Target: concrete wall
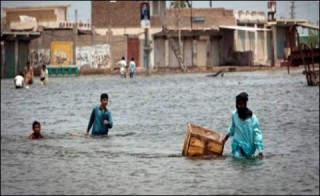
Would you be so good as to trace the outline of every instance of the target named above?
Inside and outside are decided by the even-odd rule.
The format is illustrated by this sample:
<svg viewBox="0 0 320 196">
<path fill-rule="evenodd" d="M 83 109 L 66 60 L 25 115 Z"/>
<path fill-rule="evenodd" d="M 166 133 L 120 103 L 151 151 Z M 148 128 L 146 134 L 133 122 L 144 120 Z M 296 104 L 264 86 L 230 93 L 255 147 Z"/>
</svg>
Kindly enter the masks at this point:
<svg viewBox="0 0 320 196">
<path fill-rule="evenodd" d="M 169 66 L 173 68 L 177 68 L 180 67 L 178 60 L 175 55 L 174 51 L 173 51 L 172 47 L 167 48 L 169 49 Z M 174 39 L 175 42 L 178 47 L 178 39 Z"/>
<path fill-rule="evenodd" d="M 275 50 L 276 55 L 275 56 L 277 60 L 285 58 L 284 57 L 285 40 L 285 27 L 279 27 L 275 30 L 277 31 L 276 38 L 277 42 L 276 43 L 276 48 L 275 46 L 276 52 Z"/>
<path fill-rule="evenodd" d="M 215 27 L 219 27 L 219 25 L 235 25 L 236 21 L 233 14 L 233 10 L 227 10 L 223 8 L 202 8 L 200 9 L 192 9 L 192 17 L 198 17 L 196 16 L 204 17 L 204 22 L 193 22 L 192 24 L 192 28 L 195 29 L 200 28 Z M 180 27 L 185 27 L 190 28 L 191 26 L 190 20 L 191 14 L 191 10 L 189 9 L 181 9 L 179 12 L 179 9 L 168 9 L 166 13 L 166 21 L 168 26 L 177 27 L 177 18 L 179 17 L 181 22 L 180 23 Z"/>
<path fill-rule="evenodd" d="M 234 51 L 234 47 L 235 43 L 234 34 L 233 30 L 221 29 L 220 30 L 222 35 L 223 35 L 221 40 L 220 41 L 220 63 L 223 64 L 234 64 L 233 56 L 232 55 Z"/>
<path fill-rule="evenodd" d="M 215 66 L 221 65 L 219 64 L 223 61 L 221 61 L 220 48 L 221 48 L 220 39 L 219 37 L 211 37 L 210 42 L 210 46 L 209 53 L 210 51 L 209 57 L 209 61 L 208 65 Z"/>
<path fill-rule="evenodd" d="M 257 32 L 257 53 L 256 57 L 257 61 L 262 61 L 266 60 L 267 53 L 265 45 L 266 45 L 265 40 L 266 42 L 266 33 L 264 32 Z"/>
<path fill-rule="evenodd" d="M 219 25 L 235 25 L 236 22 L 232 10 L 226 10 L 222 8 L 215 8 L 211 9 L 193 9 L 192 17 L 204 17 L 204 22 L 193 22 L 192 29 L 204 29 L 210 27 L 211 29 L 207 31 L 202 30 L 191 32 L 187 30 L 181 31 L 182 41 L 182 48 L 185 66 L 194 66 L 203 67 L 219 65 L 224 62 L 223 55 L 227 56 L 225 50 L 229 49 L 226 45 L 226 49 L 220 41 L 224 42 L 221 38 L 223 37 L 219 31 L 213 29 L 218 29 Z M 156 35 L 156 45 L 161 44 L 161 47 L 156 46 L 155 55 L 155 66 L 163 64 L 163 59 L 165 59 L 164 65 L 172 68 L 176 68 L 180 67 L 177 59 L 165 35 Z M 179 17 L 180 19 L 180 23 L 179 27 L 182 29 L 187 29 L 191 27 L 190 21 L 191 11 L 190 9 L 168 9 L 166 13 L 166 19 L 167 25 L 170 29 L 174 28 L 178 29 L 178 26 L 176 22 Z M 233 34 L 229 33 L 225 39 L 226 44 L 233 44 Z M 177 31 L 173 31 L 169 32 L 174 39 L 177 46 L 178 46 L 178 40 Z M 160 51 L 164 49 L 165 51 Z"/>
<path fill-rule="evenodd" d="M 99 67 L 104 68 L 113 68 L 118 66 L 117 63 L 122 56 L 126 56 L 126 50 L 127 40 L 126 36 L 117 36 L 107 35 L 103 36 L 96 34 L 78 34 L 77 39 L 75 37 L 73 30 L 44 30 L 40 38 L 32 40 L 30 46 L 31 54 L 30 58 L 34 63 L 35 68 L 39 68 L 44 63 L 50 63 L 48 56 L 48 54 L 50 58 L 51 42 L 54 41 L 66 41 L 76 43 L 75 47 L 81 49 L 81 47 L 92 47 L 92 49 L 101 47 L 105 47 L 110 48 L 110 52 L 105 52 L 109 60 L 105 62 L 108 64 L 99 66 Z M 96 69 L 96 63 L 89 65 L 83 67 L 86 69 Z M 38 57 L 35 61 L 35 56 L 36 54 Z M 104 56 L 102 53 L 100 56 Z M 77 59 L 77 55 L 75 58 Z"/>
<path fill-rule="evenodd" d="M 206 66 L 207 64 L 207 40 L 205 39 L 201 39 L 197 41 L 196 54 L 197 62 L 197 66 Z"/>
<path fill-rule="evenodd" d="M 154 47 L 155 45 L 154 50 L 155 54 L 158 54 L 154 56 L 155 60 L 154 58 L 154 66 L 157 67 L 165 67 L 165 41 L 164 41 L 161 39 L 155 39 L 154 42 Z"/>
<path fill-rule="evenodd" d="M 183 41 L 184 45 L 183 43 L 184 48 L 183 46 L 184 54 L 184 62 L 187 67 L 193 66 L 192 65 L 192 46 L 193 42 L 192 39 L 185 39 L 183 40 L 184 42 Z"/>
<path fill-rule="evenodd" d="M 236 43 L 234 50 L 239 53 L 239 55 L 251 54 L 250 51 L 251 51 L 253 55 L 245 58 L 252 58 L 252 62 L 248 61 L 246 63 L 259 64 L 267 64 L 270 59 L 268 56 L 268 49 L 267 51 L 268 45 L 267 46 L 268 33 L 265 31 L 260 31 L 252 32 L 240 30 L 234 30 Z M 267 21 L 267 17 L 265 13 L 266 12 L 258 11 L 235 10 L 234 15 L 237 21 L 237 25 L 246 27 L 265 28 Z"/>
<path fill-rule="evenodd" d="M 49 22 L 66 21 L 67 19 L 67 7 L 65 6 L 43 6 L 41 7 L 28 7 L 18 8 L 20 7 L 14 8 L 4 8 L 3 10 L 3 14 L 6 19 L 7 24 L 20 22 L 20 15 L 27 15 L 27 16 L 36 18 L 37 21 L 39 25 L 45 24 Z"/>
</svg>

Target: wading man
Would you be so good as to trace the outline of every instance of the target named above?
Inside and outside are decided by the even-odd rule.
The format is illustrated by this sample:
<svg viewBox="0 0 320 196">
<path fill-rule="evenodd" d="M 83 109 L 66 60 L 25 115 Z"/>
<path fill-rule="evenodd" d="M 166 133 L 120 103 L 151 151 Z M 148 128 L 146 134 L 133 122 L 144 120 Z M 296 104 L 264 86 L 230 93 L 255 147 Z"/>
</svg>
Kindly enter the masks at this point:
<svg viewBox="0 0 320 196">
<path fill-rule="evenodd" d="M 263 159 L 263 153 L 264 147 L 263 142 L 263 138 L 258 119 L 255 114 L 253 114 L 251 110 L 247 108 L 248 94 L 243 92 L 236 96 L 236 110 L 232 114 L 232 121 L 227 134 L 223 140 L 224 144 L 230 136 L 234 136 L 231 144 L 232 152 L 233 156 L 237 158 L 245 157 L 248 158 L 253 157 L 257 148 L 259 157 Z"/>
</svg>

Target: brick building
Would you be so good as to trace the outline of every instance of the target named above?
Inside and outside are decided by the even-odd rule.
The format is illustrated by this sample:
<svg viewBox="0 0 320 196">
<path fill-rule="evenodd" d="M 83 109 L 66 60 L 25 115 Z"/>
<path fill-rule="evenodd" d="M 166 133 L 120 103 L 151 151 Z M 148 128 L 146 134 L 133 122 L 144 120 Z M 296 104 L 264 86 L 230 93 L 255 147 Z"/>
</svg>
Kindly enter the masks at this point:
<svg viewBox="0 0 320 196">
<path fill-rule="evenodd" d="M 27 25 L 22 25 L 21 15 L 35 18 L 37 22 L 37 28 L 28 29 L 31 31 L 39 31 L 42 36 L 37 39 L 30 41 L 30 60 L 34 63 L 36 70 L 40 67 L 42 63 L 51 64 L 55 57 L 51 47 L 52 42 L 69 42 L 73 47 L 72 58 L 69 63 L 80 67 L 80 71 L 85 69 L 94 72 L 117 68 L 117 63 L 123 55 L 128 62 L 134 56 L 138 68 L 145 69 L 147 64 L 154 69 L 165 68 L 179 68 L 179 62 L 170 44 L 167 33 L 169 33 L 177 45 L 181 45 L 181 51 L 184 62 L 187 67 L 197 67 L 204 68 L 226 64 L 243 65 L 248 65 L 266 62 L 270 59 L 270 50 L 268 44 L 268 34 L 266 28 L 266 18 L 264 12 L 254 12 L 231 10 L 227 10 L 223 8 L 190 9 L 186 8 L 180 9 L 166 9 L 166 1 L 91 1 L 92 24 L 69 22 L 66 16 L 68 6 L 25 7 L 13 8 L 3 8 L 5 12 L 5 22 L 10 25 L 11 30 L 27 29 Z M 150 23 L 146 28 L 141 12 L 145 3 L 149 11 L 147 17 Z M 146 52 L 145 45 L 152 50 Z M 168 32 L 164 31 L 163 26 L 167 27 Z M 148 42 L 144 41 L 147 36 Z"/>
<path fill-rule="evenodd" d="M 128 62 L 134 56 L 137 66 L 141 68 L 145 67 L 146 62 L 143 61 L 144 57 L 144 43 L 145 37 L 144 33 L 145 29 L 141 25 L 141 9 L 143 4 L 147 3 L 150 13 L 150 20 L 151 24 L 148 30 L 149 34 L 148 39 L 152 39 L 151 35 L 162 30 L 162 25 L 166 9 L 165 1 L 91 1 L 92 10 L 92 25 L 96 33 L 100 35 L 107 35 L 109 40 L 113 40 L 112 36 L 124 36 L 124 42 L 117 43 L 121 45 L 124 50 L 113 51 L 115 50 L 111 49 L 113 62 L 113 66 L 117 66 L 114 64 L 123 56 L 125 56 Z M 150 57 L 154 57 L 154 51 L 151 49 Z M 150 58 L 150 64 L 153 65 L 153 58 Z"/>
<path fill-rule="evenodd" d="M 228 64 L 247 65 L 260 63 L 268 60 L 267 40 L 268 36 L 267 32 L 258 32 L 258 29 L 263 30 L 266 24 L 266 18 L 264 13 L 256 12 L 249 13 L 244 11 L 228 10 L 221 8 L 194 9 L 166 9 L 165 2 L 161 1 L 92 1 L 92 24 L 95 32 L 101 35 L 118 36 L 126 36 L 125 49 L 122 53 L 117 54 L 113 53 L 113 58 L 118 59 L 122 56 L 126 56 L 129 60 L 133 55 L 138 62 L 138 66 L 145 67 L 144 44 L 145 37 L 144 30 L 141 26 L 140 21 L 140 13 L 141 5 L 145 2 L 149 3 L 151 23 L 149 30 L 150 45 L 151 49 L 149 63 L 154 68 L 170 67 L 174 68 L 179 67 L 179 62 L 171 47 L 166 32 L 161 28 L 164 24 L 169 31 L 169 33 L 177 45 L 181 45 L 181 52 L 186 66 L 201 67 L 207 67 Z M 245 27 L 252 27 L 252 30 L 233 28 L 239 25 Z M 245 20 L 245 16 L 253 20 Z M 244 17 L 242 13 L 246 13 Z"/>
</svg>

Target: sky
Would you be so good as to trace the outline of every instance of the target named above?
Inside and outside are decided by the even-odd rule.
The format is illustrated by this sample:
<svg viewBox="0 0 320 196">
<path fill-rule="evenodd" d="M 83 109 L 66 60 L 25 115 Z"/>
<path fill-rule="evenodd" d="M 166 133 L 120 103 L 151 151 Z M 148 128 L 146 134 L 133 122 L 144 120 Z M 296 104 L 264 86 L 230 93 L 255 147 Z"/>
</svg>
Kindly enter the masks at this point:
<svg viewBox="0 0 320 196">
<path fill-rule="evenodd" d="M 29 6 L 59 5 L 70 5 L 67 15 L 69 21 L 75 21 L 75 11 L 77 8 L 78 16 L 78 20 L 84 22 L 91 22 L 91 1 L 1 1 L 1 8 L 6 7 Z M 294 14 L 296 19 L 304 19 L 309 21 L 314 24 L 319 24 L 319 1 L 294 1 Z M 215 8 L 219 7 L 220 8 L 231 9 L 257 11 L 263 11 L 267 13 L 267 1 L 212 1 L 212 7 Z M 276 17 L 290 18 L 291 9 L 292 1 L 277 1 L 277 10 Z M 193 8 L 209 8 L 209 1 L 192 1 Z M 167 5 L 169 5 L 171 1 L 167 1 Z M 1 10 L 1 18 L 2 16 L 2 8 Z"/>
</svg>

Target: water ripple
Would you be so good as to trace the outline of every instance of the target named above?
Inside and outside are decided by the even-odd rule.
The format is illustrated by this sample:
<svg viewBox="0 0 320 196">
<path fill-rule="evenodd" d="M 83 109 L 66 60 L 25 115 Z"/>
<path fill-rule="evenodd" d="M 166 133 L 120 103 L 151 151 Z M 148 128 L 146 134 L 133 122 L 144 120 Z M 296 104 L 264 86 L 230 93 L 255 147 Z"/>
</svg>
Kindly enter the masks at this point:
<svg viewBox="0 0 320 196">
<path fill-rule="evenodd" d="M 277 72 L 230 72 L 219 78 L 209 78 L 202 74 L 153 75 L 149 77 L 138 76 L 133 79 L 122 79 L 118 76 L 100 76 L 62 77 L 50 78 L 50 84 L 42 87 L 38 81 L 28 89 L 14 89 L 11 80 L 1 79 L 1 194 L 52 194 L 56 195 L 77 194 L 95 195 L 102 194 L 189 194 L 201 194 L 205 195 L 222 194 L 264 194 L 268 195 L 289 194 L 319 194 L 319 88 L 308 87 L 302 74 L 289 75 L 284 70 Z M 235 96 L 243 90 L 249 93 L 248 107 L 258 116 L 263 133 L 265 146 L 265 159 L 237 160 L 231 157 L 230 139 L 225 145 L 223 157 L 182 157 L 181 153 L 188 123 L 192 122 L 225 133 L 230 125 L 231 113 L 234 109 Z M 99 97 L 104 91 L 109 94 L 109 107 L 113 113 L 114 126 L 110 131 L 108 137 L 82 137 L 86 129 L 92 108 L 100 103 Z M 42 130 L 47 139 L 30 141 L 26 139 L 31 132 L 31 124 L 35 119 L 42 123 Z M 19 103 L 19 111 L 17 114 L 17 103 Z"/>
</svg>

